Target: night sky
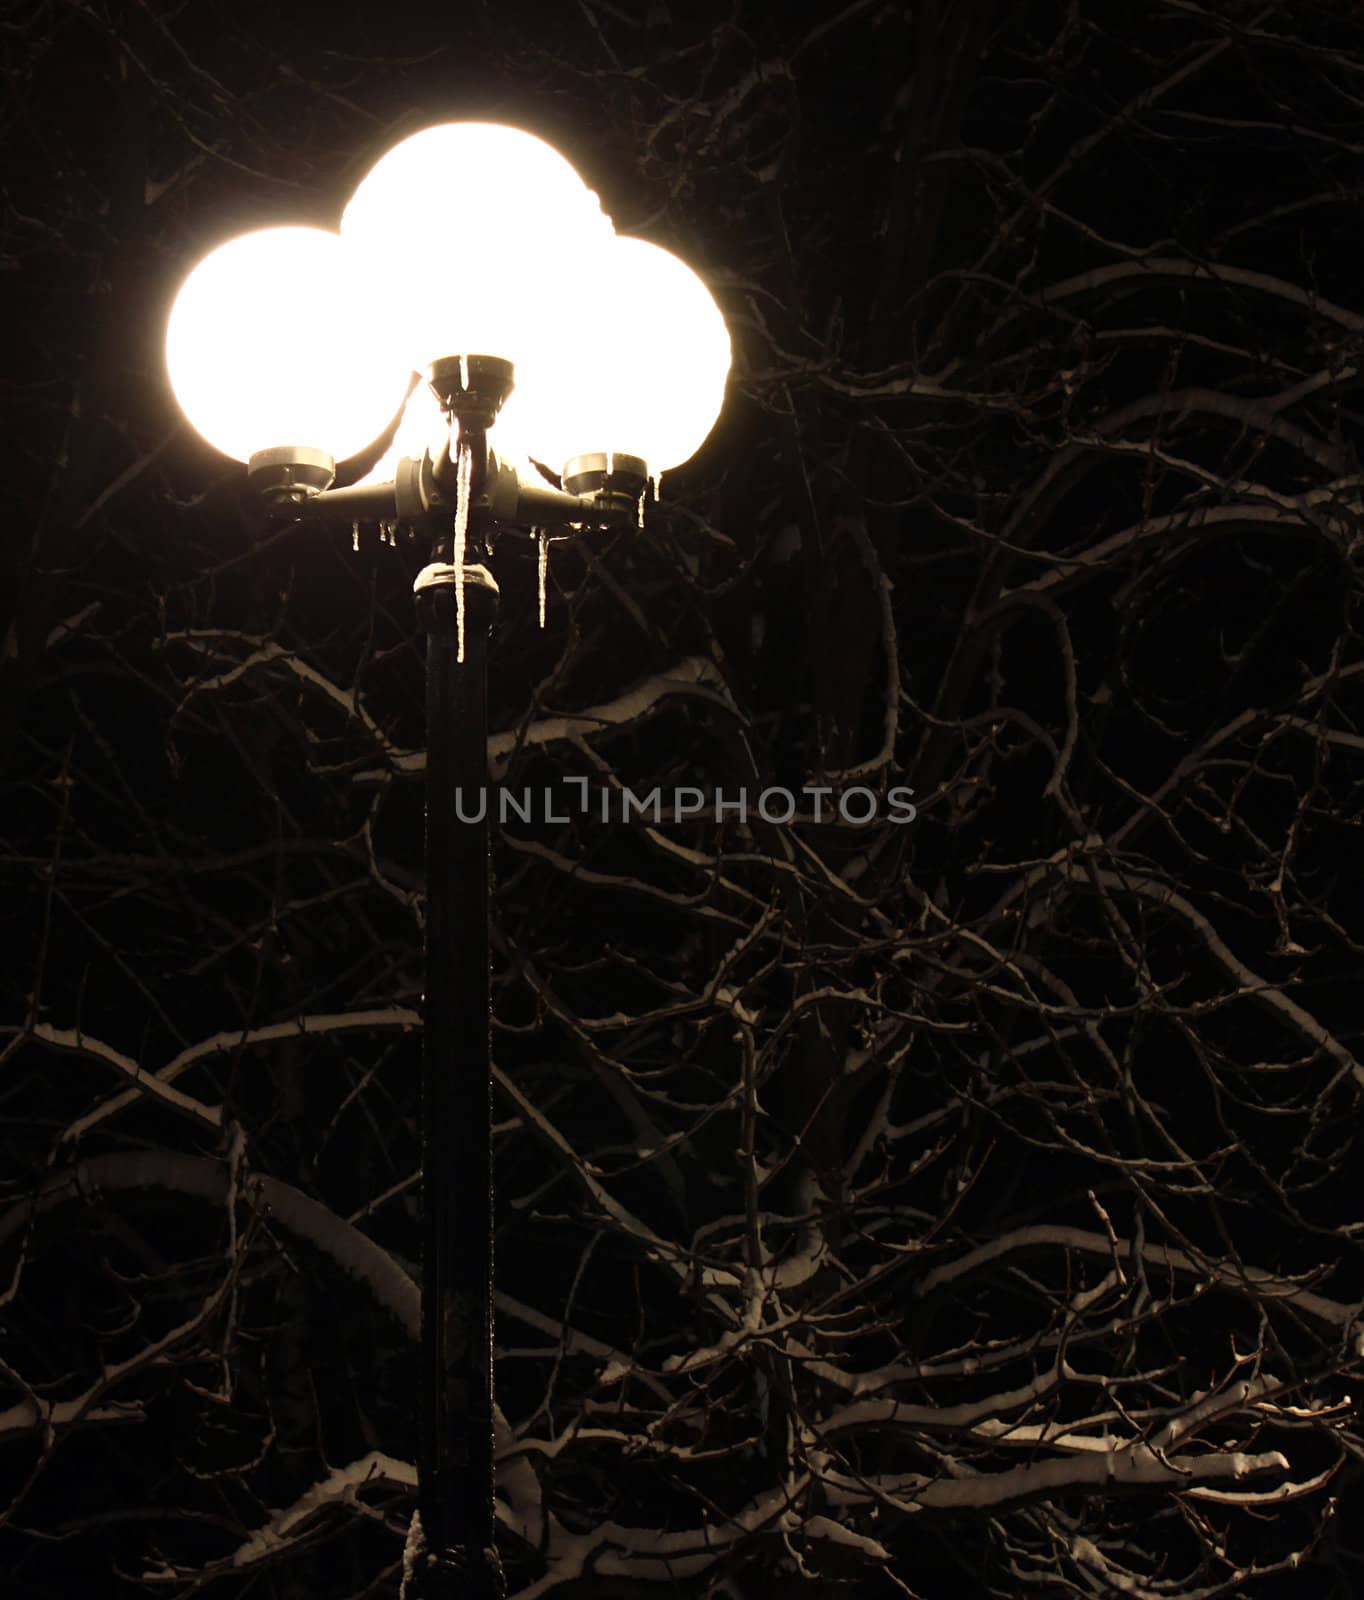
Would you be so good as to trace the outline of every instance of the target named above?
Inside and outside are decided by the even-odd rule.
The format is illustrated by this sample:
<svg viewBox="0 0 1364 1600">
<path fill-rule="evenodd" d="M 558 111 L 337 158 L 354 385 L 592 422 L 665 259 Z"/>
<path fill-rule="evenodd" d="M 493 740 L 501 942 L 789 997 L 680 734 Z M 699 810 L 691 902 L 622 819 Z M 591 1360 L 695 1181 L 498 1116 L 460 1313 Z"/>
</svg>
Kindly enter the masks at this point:
<svg viewBox="0 0 1364 1600">
<path fill-rule="evenodd" d="M 1364 1211 L 1359 1200 L 1364 721 L 1358 384 L 1364 367 L 1364 13 L 1333 3 L 707 4 L 289 5 L 15 4 L 2 17 L 5 516 L 0 521 L 0 1596 L 396 1597 L 417 1479 L 424 660 L 411 589 L 430 547 L 412 528 L 264 522 L 244 476 L 179 417 L 162 362 L 169 304 L 195 261 L 238 232 L 292 222 L 332 228 L 358 179 L 399 138 L 441 120 L 502 120 L 547 138 L 573 162 L 617 225 L 686 259 L 724 312 L 735 354 L 722 417 L 636 528 L 555 542 L 541 630 L 534 541 L 499 533 L 488 695 L 494 777 L 511 790 L 594 795 L 594 809 L 499 823 L 492 844 L 499 1547 L 513 1597 L 625 1597 L 1350 1597 L 1364 1594 L 1357 1398 L 1364 1380 Z M 564 265 L 530 213 L 508 229 L 469 219 L 468 250 L 534 257 L 549 293 Z M 707 798 L 699 815 L 602 819 L 595 800 L 691 785 Z M 392 248 L 392 293 L 424 243 L 418 214 Z M 582 358 L 648 330 L 583 327 Z M 758 811 L 764 790 L 798 794 L 792 821 Z M 387 440 L 339 469 L 345 484 L 369 472 Z"/>
</svg>

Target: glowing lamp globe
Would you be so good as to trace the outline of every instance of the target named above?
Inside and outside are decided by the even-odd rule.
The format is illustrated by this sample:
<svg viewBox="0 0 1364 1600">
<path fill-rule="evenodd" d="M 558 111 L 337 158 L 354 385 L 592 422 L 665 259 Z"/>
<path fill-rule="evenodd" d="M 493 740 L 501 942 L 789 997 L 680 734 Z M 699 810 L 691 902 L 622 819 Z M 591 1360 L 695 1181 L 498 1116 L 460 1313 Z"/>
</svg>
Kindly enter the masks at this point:
<svg viewBox="0 0 1364 1600">
<path fill-rule="evenodd" d="M 388 335 L 401 359 L 420 371 L 441 358 L 479 353 L 521 363 L 539 346 L 576 298 L 580 279 L 614 232 L 596 197 L 566 159 L 545 142 L 519 129 L 494 123 L 458 122 L 432 126 L 407 138 L 385 154 L 360 183 L 341 218 L 341 234 L 386 315 Z"/>
<path fill-rule="evenodd" d="M 171 387 L 188 420 L 212 446 L 244 462 L 257 452 L 287 446 L 309 447 L 341 460 L 357 453 L 380 436 L 400 405 L 410 374 L 376 333 L 366 301 L 338 235 L 309 227 L 280 227 L 239 236 L 213 251 L 189 274 L 174 302 L 167 327 L 166 358 Z"/>
<path fill-rule="evenodd" d="M 558 470 L 571 459 L 596 451 L 639 456 L 655 476 L 688 460 L 707 438 L 722 408 L 732 349 L 723 317 L 703 282 L 684 262 L 659 246 L 621 235 L 612 241 L 587 295 L 536 360 L 517 373 L 517 388 L 498 423 L 502 435 L 532 457 Z"/>
</svg>

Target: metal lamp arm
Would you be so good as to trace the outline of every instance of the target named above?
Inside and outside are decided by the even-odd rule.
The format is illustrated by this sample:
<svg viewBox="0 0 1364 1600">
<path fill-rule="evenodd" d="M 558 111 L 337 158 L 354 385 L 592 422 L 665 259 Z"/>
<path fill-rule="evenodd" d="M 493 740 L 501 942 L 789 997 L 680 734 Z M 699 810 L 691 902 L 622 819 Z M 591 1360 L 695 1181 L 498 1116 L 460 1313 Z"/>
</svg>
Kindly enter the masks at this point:
<svg viewBox="0 0 1364 1600">
<path fill-rule="evenodd" d="M 445 492 L 438 478 L 437 464 L 428 449 L 420 460 L 405 458 L 398 463 L 393 481 L 317 491 L 290 502 L 287 511 L 295 520 L 384 521 L 420 522 L 433 512 L 453 508 L 453 501 Z M 600 528 L 631 525 L 634 510 L 600 501 L 591 496 L 573 495 L 541 483 L 522 482 L 515 468 L 490 456 L 488 473 L 479 502 L 492 522 L 503 525 L 543 528 L 578 526 Z"/>
</svg>

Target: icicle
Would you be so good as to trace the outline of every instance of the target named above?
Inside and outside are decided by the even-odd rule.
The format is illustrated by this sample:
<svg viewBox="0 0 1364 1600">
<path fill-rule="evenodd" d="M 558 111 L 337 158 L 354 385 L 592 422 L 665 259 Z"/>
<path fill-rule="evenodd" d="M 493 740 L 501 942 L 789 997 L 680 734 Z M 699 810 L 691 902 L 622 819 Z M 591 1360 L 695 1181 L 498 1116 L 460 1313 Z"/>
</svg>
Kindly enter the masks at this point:
<svg viewBox="0 0 1364 1600">
<path fill-rule="evenodd" d="M 468 361 L 467 355 L 462 354 L 459 359 L 460 361 L 460 368 L 461 388 L 467 393 L 470 387 Z"/>
<path fill-rule="evenodd" d="M 458 443 L 457 497 L 455 514 L 453 560 L 455 572 L 457 618 L 457 660 L 462 663 L 464 659 L 465 621 L 464 566 L 471 486 L 472 454 L 467 441 L 461 438 Z"/>
<path fill-rule="evenodd" d="M 641 490 L 638 500 L 637 507 L 637 525 L 640 530 L 643 530 L 645 523 L 645 504 L 646 494 L 644 490 Z"/>
<path fill-rule="evenodd" d="M 352 545 L 353 553 L 358 553 L 360 546 L 360 531 L 358 521 L 353 521 L 353 540 Z"/>
<path fill-rule="evenodd" d="M 609 481 L 614 472 L 614 451 L 606 451 L 606 476 Z"/>
<path fill-rule="evenodd" d="M 544 629 L 546 621 L 546 598 L 548 535 L 545 530 L 538 530 L 538 588 L 539 622 L 540 628 Z"/>
</svg>

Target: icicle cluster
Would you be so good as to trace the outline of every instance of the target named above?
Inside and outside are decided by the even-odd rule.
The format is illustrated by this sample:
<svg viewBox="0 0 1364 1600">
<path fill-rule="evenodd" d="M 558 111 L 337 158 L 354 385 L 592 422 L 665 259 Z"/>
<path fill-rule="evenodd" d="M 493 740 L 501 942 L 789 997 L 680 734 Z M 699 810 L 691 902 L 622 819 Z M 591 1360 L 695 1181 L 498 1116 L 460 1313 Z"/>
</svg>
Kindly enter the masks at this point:
<svg viewBox="0 0 1364 1600">
<path fill-rule="evenodd" d="M 396 549 L 398 523 L 394 520 L 381 520 L 378 524 L 378 535 L 379 543 Z M 359 553 L 361 541 L 360 523 L 357 519 L 352 525 L 352 549 L 354 553 Z"/>
</svg>

